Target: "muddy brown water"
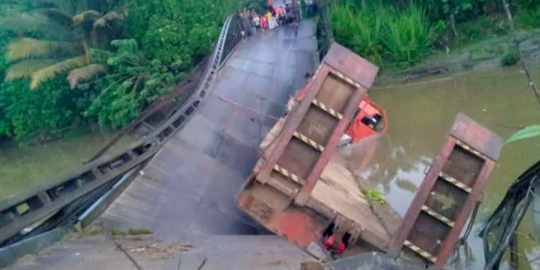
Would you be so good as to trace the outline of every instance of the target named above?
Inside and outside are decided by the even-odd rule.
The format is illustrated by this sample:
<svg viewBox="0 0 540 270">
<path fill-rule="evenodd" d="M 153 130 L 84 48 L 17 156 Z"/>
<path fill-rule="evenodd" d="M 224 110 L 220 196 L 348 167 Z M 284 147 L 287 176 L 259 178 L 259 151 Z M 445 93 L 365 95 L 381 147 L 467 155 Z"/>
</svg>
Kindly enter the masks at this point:
<svg viewBox="0 0 540 270">
<path fill-rule="evenodd" d="M 525 76 L 516 68 L 506 69 L 467 73 L 447 77 L 433 78 L 429 80 L 402 85 L 380 87 L 370 90 L 372 99 L 384 106 L 387 111 L 389 129 L 387 134 L 378 138 L 377 151 L 371 164 L 359 174 L 376 182 L 390 205 L 402 215 L 406 212 L 411 201 L 424 176 L 424 171 L 439 152 L 457 113 L 462 112 L 507 139 L 518 127 L 540 123 L 540 106 L 527 86 Z M 481 239 L 476 236 L 486 220 L 502 199 L 511 182 L 525 170 L 540 158 L 540 139 L 529 139 L 504 146 L 501 156 L 484 191 L 483 201 L 469 240 L 474 258 L 462 269 L 483 269 L 484 259 Z M 540 269 L 540 261 L 530 262 L 540 255 L 540 251 L 532 231 L 533 226 L 529 212 L 521 224 L 519 241 L 520 269 Z M 533 74 L 540 83 L 540 68 L 534 68 Z"/>
</svg>

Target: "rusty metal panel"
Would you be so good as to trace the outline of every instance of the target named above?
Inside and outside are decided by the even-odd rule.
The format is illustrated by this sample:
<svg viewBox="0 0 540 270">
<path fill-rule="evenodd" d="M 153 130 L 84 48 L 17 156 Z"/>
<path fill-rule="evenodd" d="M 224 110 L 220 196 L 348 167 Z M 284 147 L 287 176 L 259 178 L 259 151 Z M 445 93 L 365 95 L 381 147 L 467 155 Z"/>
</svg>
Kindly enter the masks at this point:
<svg viewBox="0 0 540 270">
<path fill-rule="evenodd" d="M 422 184 L 390 245 L 390 253 L 397 256 L 403 248 L 423 258 L 427 263 L 443 268 L 451 253 L 465 223 L 481 195 L 481 191 L 493 168 L 502 148 L 502 140 L 499 136 L 480 125 L 465 115 L 458 114 L 441 152 L 433 162 Z"/>
<path fill-rule="evenodd" d="M 348 241 L 353 245 L 357 237 L 373 239 L 371 232 L 366 230 L 349 217 L 338 214 L 337 210 L 315 199 L 312 193 L 346 129 L 350 124 L 367 89 L 367 85 L 371 85 L 379 69 L 351 52 L 336 44 L 331 48 L 328 56 L 323 60 L 302 100 L 288 115 L 279 131 L 274 131 L 273 138 L 264 147 L 263 153 L 256 168 L 237 198 L 237 205 L 259 223 L 269 230 L 288 239 L 310 253 L 320 247 L 323 234 L 335 222 L 335 239 L 343 239 L 347 233 Z M 368 204 L 358 204 L 358 212 L 366 211 Z M 386 237 L 385 246 L 388 242 L 388 237 Z"/>
<path fill-rule="evenodd" d="M 338 43 L 333 43 L 323 61 L 323 63 L 339 71 L 346 76 L 366 88 L 370 88 L 372 85 L 378 72 L 378 67 L 352 52 Z"/>
<path fill-rule="evenodd" d="M 315 76 L 311 85 L 302 101 L 290 114 L 279 138 L 276 142 L 272 151 L 256 177 L 258 181 L 265 183 L 269 182 L 272 171 L 276 171 L 302 186 L 295 198 L 295 202 L 299 205 L 305 205 L 322 172 L 329 160 L 346 128 L 351 122 L 358 105 L 367 90 L 362 83 L 344 74 L 354 75 L 365 83 L 369 80 L 373 81 L 379 69 L 349 51 L 344 51 L 337 45 L 330 49 L 330 57 L 335 56 L 344 61 L 329 60 L 321 65 Z M 361 79 L 357 72 L 363 71 Z M 349 61 L 351 59 L 358 59 L 355 63 Z M 346 69 L 355 69 L 352 73 Z M 329 66 L 327 62 L 333 63 Z"/>
</svg>

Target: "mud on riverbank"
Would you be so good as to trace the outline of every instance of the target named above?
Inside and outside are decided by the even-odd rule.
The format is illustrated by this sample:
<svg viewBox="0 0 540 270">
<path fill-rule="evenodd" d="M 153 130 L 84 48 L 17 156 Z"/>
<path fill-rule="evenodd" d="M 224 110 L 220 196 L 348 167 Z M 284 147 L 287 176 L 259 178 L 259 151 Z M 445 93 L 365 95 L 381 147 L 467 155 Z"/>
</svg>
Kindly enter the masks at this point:
<svg viewBox="0 0 540 270">
<path fill-rule="evenodd" d="M 439 50 L 425 59 L 425 61 L 410 67 L 383 66 L 376 82 L 377 86 L 386 86 L 392 84 L 397 84 L 410 82 L 436 76 L 442 76 L 476 70 L 480 70 L 499 69 L 505 66 L 509 66 L 517 64 L 517 50 L 512 36 L 508 34 L 503 36 L 498 36 L 487 39 L 453 47 L 447 52 Z M 522 31 L 517 34 L 519 40 L 523 40 L 520 46 L 525 59 L 529 64 L 534 65 L 540 63 L 540 28 L 532 31 Z"/>
</svg>

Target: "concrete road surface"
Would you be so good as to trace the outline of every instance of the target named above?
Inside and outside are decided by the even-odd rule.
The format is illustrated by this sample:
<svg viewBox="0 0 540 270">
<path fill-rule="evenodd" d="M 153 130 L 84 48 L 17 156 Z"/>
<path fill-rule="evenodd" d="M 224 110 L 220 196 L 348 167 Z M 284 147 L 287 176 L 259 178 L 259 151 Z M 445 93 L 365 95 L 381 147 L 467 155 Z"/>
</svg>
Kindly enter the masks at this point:
<svg viewBox="0 0 540 270">
<path fill-rule="evenodd" d="M 17 264 L 5 270 L 42 270 L 46 269 L 57 270 L 192 270 L 200 269 L 207 270 L 238 270 L 242 269 L 271 270 L 300 270 L 301 262 L 312 260 L 314 259 L 283 239 L 272 235 L 260 236 L 206 236 L 174 243 L 153 242 L 145 237 L 112 240 L 102 235 L 96 235 L 77 239 L 67 240 L 51 248 L 45 250 L 37 257 L 27 257 L 19 260 Z"/>
<path fill-rule="evenodd" d="M 241 43 L 219 73 L 210 93 L 205 99 L 197 112 L 179 133 L 171 139 L 131 185 L 117 200 L 102 217 L 107 228 L 144 228 L 152 230 L 157 239 L 166 241 L 181 239 L 187 235 L 247 235 L 260 233 L 256 225 L 237 209 L 234 200 L 239 189 L 254 166 L 258 153 L 258 145 L 279 117 L 285 112 L 287 100 L 299 89 L 303 88 L 306 82 L 306 73 L 313 74 L 316 67 L 316 40 L 314 34 L 314 23 L 305 20 L 299 27 L 283 27 L 257 35 Z"/>
</svg>

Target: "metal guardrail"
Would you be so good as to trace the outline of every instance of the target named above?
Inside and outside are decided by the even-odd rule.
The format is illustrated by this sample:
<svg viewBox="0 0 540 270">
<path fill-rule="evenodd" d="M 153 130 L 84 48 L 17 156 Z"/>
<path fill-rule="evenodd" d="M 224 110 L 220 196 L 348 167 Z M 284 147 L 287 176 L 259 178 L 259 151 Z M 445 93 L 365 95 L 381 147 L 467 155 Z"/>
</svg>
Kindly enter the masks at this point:
<svg viewBox="0 0 540 270">
<path fill-rule="evenodd" d="M 204 75 L 197 88 L 185 102 L 173 112 L 167 121 L 149 135 L 126 147 L 124 151 L 118 154 L 102 156 L 73 170 L 62 177 L 49 181 L 42 185 L 0 202 L 0 247 L 10 242 L 10 238 L 15 237 L 21 239 L 20 235 L 22 230 L 45 220 L 83 196 L 105 184 L 118 180 L 126 173 L 153 157 L 162 146 L 174 133 L 180 129 L 194 113 L 207 93 L 220 67 L 242 38 L 239 30 L 240 24 L 237 16 L 229 16 L 224 23 L 220 36 L 209 61 Z"/>
</svg>

